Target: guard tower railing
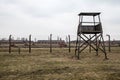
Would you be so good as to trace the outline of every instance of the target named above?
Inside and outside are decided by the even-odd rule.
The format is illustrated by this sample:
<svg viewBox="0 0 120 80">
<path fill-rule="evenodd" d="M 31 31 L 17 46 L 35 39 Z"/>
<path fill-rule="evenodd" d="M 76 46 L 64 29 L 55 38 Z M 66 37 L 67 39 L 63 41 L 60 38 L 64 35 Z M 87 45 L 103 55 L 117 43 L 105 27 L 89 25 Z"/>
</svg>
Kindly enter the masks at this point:
<svg viewBox="0 0 120 80">
<path fill-rule="evenodd" d="M 79 23 L 78 30 L 78 34 L 82 33 L 87 34 L 95 34 L 103 32 L 102 31 L 102 27 L 100 19 L 100 15 L 99 17 L 100 13 L 80 13 L 79 16 Z M 84 21 L 83 18 L 84 16 L 88 16 L 93 18 L 94 19 L 90 22 L 91 21 L 88 22 Z M 96 21 L 96 19 L 94 18 L 98 17 L 98 21 Z"/>
</svg>

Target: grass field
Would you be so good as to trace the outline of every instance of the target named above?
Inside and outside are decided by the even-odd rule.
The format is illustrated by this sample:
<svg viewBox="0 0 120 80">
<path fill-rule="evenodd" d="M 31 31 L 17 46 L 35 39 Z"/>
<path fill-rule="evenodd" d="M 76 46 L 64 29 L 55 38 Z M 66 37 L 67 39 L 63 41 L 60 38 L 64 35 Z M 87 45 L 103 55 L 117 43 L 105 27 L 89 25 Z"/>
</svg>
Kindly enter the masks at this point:
<svg viewBox="0 0 120 80">
<path fill-rule="evenodd" d="M 112 53 L 108 53 L 109 60 L 104 61 L 104 54 L 100 52 L 99 55 L 100 56 L 95 56 L 95 52 L 89 53 L 88 50 L 87 50 L 81 54 L 81 59 L 79 60 L 75 59 L 74 54 L 74 49 L 71 50 L 71 53 L 68 52 L 68 49 L 60 48 L 53 49 L 53 52 L 51 53 L 50 54 L 49 49 L 46 48 L 32 49 L 32 53 L 28 53 L 27 50 L 20 50 L 22 51 L 21 54 L 17 54 L 19 53 L 15 51 L 10 54 L 7 52 L 0 52 L 0 80 L 120 80 L 120 47 L 116 47 L 112 48 Z"/>
</svg>

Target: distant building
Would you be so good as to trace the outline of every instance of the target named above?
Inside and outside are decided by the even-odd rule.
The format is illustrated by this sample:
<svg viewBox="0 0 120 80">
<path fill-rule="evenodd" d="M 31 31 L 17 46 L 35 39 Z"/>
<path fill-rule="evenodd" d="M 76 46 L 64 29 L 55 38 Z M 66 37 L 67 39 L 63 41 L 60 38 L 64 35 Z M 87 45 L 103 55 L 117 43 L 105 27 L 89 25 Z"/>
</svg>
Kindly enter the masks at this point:
<svg viewBox="0 0 120 80">
<path fill-rule="evenodd" d="M 60 47 L 66 47 L 67 46 L 64 40 L 52 40 L 52 44 L 55 45 L 55 44 L 59 46 Z M 37 44 L 50 44 L 50 40 L 39 40 L 38 39 Z"/>
<path fill-rule="evenodd" d="M 113 40 L 112 42 L 111 40 L 111 45 L 120 46 L 120 40 Z"/>
<path fill-rule="evenodd" d="M 120 46 L 120 40 L 112 40 L 114 41 L 110 41 L 110 45 L 113 46 Z M 105 42 L 105 46 L 109 46 L 109 41 L 103 41 Z"/>
<path fill-rule="evenodd" d="M 9 44 L 9 40 L 0 40 L 0 44 Z"/>
<path fill-rule="evenodd" d="M 37 43 L 42 44 L 50 44 L 50 40 L 38 40 Z M 65 42 L 64 40 L 52 40 L 52 44 L 66 43 Z"/>
</svg>

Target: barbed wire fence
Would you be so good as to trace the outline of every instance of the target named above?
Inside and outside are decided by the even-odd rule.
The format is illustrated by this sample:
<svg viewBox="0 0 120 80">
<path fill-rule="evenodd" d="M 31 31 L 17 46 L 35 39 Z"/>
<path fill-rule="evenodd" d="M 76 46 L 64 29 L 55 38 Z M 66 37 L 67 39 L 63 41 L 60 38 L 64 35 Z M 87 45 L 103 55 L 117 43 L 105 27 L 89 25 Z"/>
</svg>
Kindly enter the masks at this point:
<svg viewBox="0 0 120 80">
<path fill-rule="evenodd" d="M 9 53 L 10 53 L 13 51 L 11 50 L 13 46 L 15 48 L 17 49 L 19 54 L 20 54 L 21 50 L 21 48 L 25 48 L 28 49 L 29 54 L 30 53 L 32 52 L 31 48 L 50 48 L 50 52 L 52 53 L 52 48 L 57 48 L 61 47 L 68 48 L 68 52 L 71 52 L 71 48 L 75 48 L 75 45 L 77 37 L 76 35 L 72 35 L 68 34 L 64 35 L 60 35 L 52 34 L 53 33 L 46 35 L 35 35 L 31 34 L 27 35 L 11 35 L 13 34 L 7 35 L 0 35 L 0 48 L 7 48 Z M 110 35 L 110 44 L 113 46 L 120 46 L 120 35 Z M 106 41 L 106 46 L 108 46 L 109 39 L 108 36 L 110 34 L 107 34 L 103 36 L 104 38 L 105 43 Z"/>
</svg>

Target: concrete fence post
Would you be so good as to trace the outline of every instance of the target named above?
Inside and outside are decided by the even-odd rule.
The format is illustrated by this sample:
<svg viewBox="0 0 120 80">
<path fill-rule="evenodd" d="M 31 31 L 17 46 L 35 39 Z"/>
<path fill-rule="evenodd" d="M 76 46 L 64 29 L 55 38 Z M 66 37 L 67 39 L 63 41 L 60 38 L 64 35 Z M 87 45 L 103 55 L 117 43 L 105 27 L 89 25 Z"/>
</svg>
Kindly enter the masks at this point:
<svg viewBox="0 0 120 80">
<path fill-rule="evenodd" d="M 29 35 L 29 53 L 31 53 L 31 35 Z"/>
<path fill-rule="evenodd" d="M 69 54 L 71 52 L 71 48 L 70 39 L 70 35 L 68 35 L 69 41 Z"/>
<path fill-rule="evenodd" d="M 108 48 L 109 52 L 111 52 L 111 48 L 110 39 L 110 35 L 107 34 L 106 36 L 108 36 L 108 42 L 109 40 Z"/>
<path fill-rule="evenodd" d="M 50 34 L 50 53 L 52 53 L 52 34 Z"/>
<path fill-rule="evenodd" d="M 9 53 L 11 53 L 11 36 L 13 35 L 9 35 Z"/>
</svg>

